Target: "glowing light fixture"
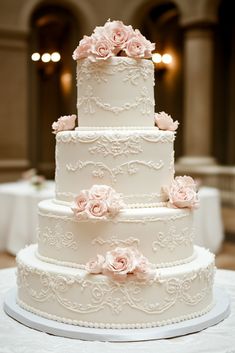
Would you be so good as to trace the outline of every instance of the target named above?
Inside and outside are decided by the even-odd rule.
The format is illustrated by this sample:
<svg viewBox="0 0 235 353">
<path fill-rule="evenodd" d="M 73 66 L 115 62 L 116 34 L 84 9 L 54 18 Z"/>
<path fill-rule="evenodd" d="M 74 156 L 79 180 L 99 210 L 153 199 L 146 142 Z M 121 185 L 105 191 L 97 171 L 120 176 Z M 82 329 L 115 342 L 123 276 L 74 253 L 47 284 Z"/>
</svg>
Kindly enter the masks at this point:
<svg viewBox="0 0 235 353">
<path fill-rule="evenodd" d="M 160 53 L 153 53 L 152 58 L 153 63 L 154 63 L 157 70 L 164 71 L 169 67 L 173 60 L 172 56 L 170 54 L 166 53 L 165 53 L 161 55 Z"/>
<path fill-rule="evenodd" d="M 59 62 L 61 58 L 61 57 L 60 53 L 56 52 L 53 52 L 50 57 L 51 59 L 51 61 L 55 62 Z"/>
<path fill-rule="evenodd" d="M 32 54 L 31 57 L 32 61 L 39 61 L 40 59 L 40 54 L 37 52 L 36 52 Z"/>
<path fill-rule="evenodd" d="M 153 53 L 152 57 L 152 61 L 157 64 L 158 62 L 159 64 L 162 60 L 162 57 L 160 53 Z"/>
<path fill-rule="evenodd" d="M 162 61 L 163 63 L 168 65 L 169 64 L 172 62 L 172 56 L 171 55 L 166 53 L 167 54 L 163 54 L 161 60 L 162 58 Z"/>
<path fill-rule="evenodd" d="M 51 55 L 49 53 L 45 53 L 41 56 L 41 60 L 45 63 L 49 62 L 51 59 Z"/>
</svg>

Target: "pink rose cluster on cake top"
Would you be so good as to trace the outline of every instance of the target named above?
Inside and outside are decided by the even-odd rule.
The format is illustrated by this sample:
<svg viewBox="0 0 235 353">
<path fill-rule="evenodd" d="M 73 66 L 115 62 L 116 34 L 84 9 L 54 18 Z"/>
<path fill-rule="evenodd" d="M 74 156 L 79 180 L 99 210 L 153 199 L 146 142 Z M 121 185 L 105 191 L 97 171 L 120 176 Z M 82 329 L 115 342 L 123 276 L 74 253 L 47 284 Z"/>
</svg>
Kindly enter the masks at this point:
<svg viewBox="0 0 235 353">
<path fill-rule="evenodd" d="M 88 58 L 93 61 L 105 60 L 113 56 L 125 56 L 133 58 L 151 58 L 152 52 L 155 48 L 155 44 L 146 39 L 140 32 L 138 29 L 133 29 L 131 25 L 124 25 L 122 21 L 112 21 L 108 20 L 104 26 L 99 26 L 95 28 L 91 36 L 84 36 L 75 50 L 73 54 L 73 59 L 76 60 Z"/>
<path fill-rule="evenodd" d="M 116 192 L 113 188 L 106 185 L 94 185 L 88 190 L 82 190 L 77 196 L 71 208 L 72 208 L 73 212 L 77 219 L 82 220 L 88 219 L 99 220 L 106 220 L 109 218 L 113 217 L 119 213 L 121 209 L 125 206 L 123 202 L 120 194 Z"/>
</svg>

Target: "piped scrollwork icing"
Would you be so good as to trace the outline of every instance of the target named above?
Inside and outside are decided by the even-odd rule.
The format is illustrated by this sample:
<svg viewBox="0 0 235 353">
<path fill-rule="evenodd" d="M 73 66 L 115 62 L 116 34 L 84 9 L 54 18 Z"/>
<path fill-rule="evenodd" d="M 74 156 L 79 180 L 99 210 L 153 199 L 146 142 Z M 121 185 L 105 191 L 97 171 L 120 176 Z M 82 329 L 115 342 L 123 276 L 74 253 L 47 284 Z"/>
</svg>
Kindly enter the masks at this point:
<svg viewBox="0 0 235 353">
<path fill-rule="evenodd" d="M 136 98 L 134 102 L 128 103 L 128 102 L 120 106 L 113 106 L 110 104 L 101 100 L 102 99 L 94 95 L 93 88 L 89 85 L 88 85 L 84 96 L 79 97 L 77 100 L 77 105 L 78 109 L 83 109 L 84 114 L 95 114 L 97 107 L 104 110 L 118 115 L 124 111 L 127 111 L 131 109 L 135 109 L 140 108 L 140 111 L 142 114 L 147 116 L 150 115 L 154 106 L 154 101 L 149 98 L 149 93 L 147 87 L 143 87 L 140 93 L 140 96 Z"/>
<path fill-rule="evenodd" d="M 85 162 L 81 161 L 74 163 L 75 164 L 70 163 L 66 165 L 66 169 L 70 172 L 74 172 L 78 170 L 81 170 L 87 167 L 92 167 L 92 173 L 93 177 L 96 177 L 102 179 L 107 175 L 111 180 L 113 184 L 117 182 L 117 176 L 125 174 L 132 175 L 136 174 L 140 170 L 140 166 L 145 167 L 149 169 L 156 170 L 163 168 L 164 164 L 162 160 L 158 162 L 149 161 L 135 160 L 123 163 L 111 169 L 109 166 L 102 162 L 85 161 Z"/>
<path fill-rule="evenodd" d="M 136 86 L 140 83 L 140 78 L 146 81 L 150 76 L 152 79 L 152 84 L 154 84 L 154 78 L 152 66 L 148 61 L 144 61 L 138 62 L 137 66 L 136 61 L 132 60 L 127 60 L 113 61 L 111 66 L 108 63 L 104 65 L 98 62 L 94 63 L 90 63 L 88 60 L 84 60 L 81 65 L 78 65 L 77 76 L 77 82 L 78 86 L 87 81 L 91 79 L 98 83 L 107 83 L 109 77 L 113 75 L 122 73 L 124 74 L 122 78 L 123 82 L 129 82 Z"/>
<path fill-rule="evenodd" d="M 161 248 L 166 248 L 172 251 L 177 247 L 182 245 L 186 246 L 193 243 L 192 242 L 194 237 L 194 229 L 190 229 L 187 227 L 182 228 L 179 232 L 176 228 L 177 227 L 171 226 L 167 232 L 167 233 L 162 232 L 158 232 L 153 243 L 152 244 L 152 248 L 154 252 L 156 252 Z"/>
<path fill-rule="evenodd" d="M 78 248 L 78 240 L 75 240 L 74 234 L 71 232 L 65 232 L 63 231 L 63 227 L 58 223 L 57 222 L 52 230 L 49 226 L 48 228 L 48 226 L 42 229 L 38 229 L 37 236 L 38 240 L 44 244 L 54 247 L 54 248 L 59 250 L 63 248 L 69 248 L 73 250 L 77 250 Z"/>
<path fill-rule="evenodd" d="M 113 132 L 111 136 L 110 134 L 105 135 L 98 132 L 84 132 L 80 133 L 80 131 L 74 131 L 63 133 L 57 134 L 56 137 L 57 143 L 76 143 L 91 144 L 97 142 L 98 144 L 107 143 L 111 143 L 115 142 L 131 144 L 132 142 L 136 143 L 140 143 L 141 140 L 146 141 L 152 143 L 172 143 L 175 138 L 175 134 L 170 132 L 154 131 L 155 132 L 141 131 L 141 132 L 136 128 L 133 129 L 132 133 L 127 133 L 128 128 L 120 131 L 125 133 Z"/>
<path fill-rule="evenodd" d="M 155 279 L 147 282 L 145 281 L 131 279 L 123 283 L 104 278 L 96 280 L 88 275 L 83 276 L 77 275 L 70 275 L 51 273 L 28 266 L 18 261 L 18 282 L 19 288 L 23 287 L 32 300 L 38 302 L 45 302 L 53 299 L 59 305 L 72 312 L 83 314 L 92 313 L 108 309 L 114 314 L 118 315 L 124 311 L 126 306 L 130 307 L 135 310 L 143 312 L 152 315 L 160 314 L 169 310 L 178 303 L 183 303 L 190 306 L 195 306 L 207 297 L 212 288 L 214 269 L 212 264 L 207 267 L 181 277 L 162 278 L 159 271 Z M 157 296 L 150 301 L 144 292 L 156 285 L 156 290 L 159 290 L 166 295 L 161 296 L 161 301 Z M 69 301 L 69 291 L 74 289 L 75 287 L 80 301 L 75 299 Z M 34 288 L 31 279 L 32 274 L 37 280 L 37 289 Z M 200 282 L 199 290 L 195 292 L 195 283 Z M 90 297 L 89 302 L 80 300 L 83 297 Z"/>
</svg>

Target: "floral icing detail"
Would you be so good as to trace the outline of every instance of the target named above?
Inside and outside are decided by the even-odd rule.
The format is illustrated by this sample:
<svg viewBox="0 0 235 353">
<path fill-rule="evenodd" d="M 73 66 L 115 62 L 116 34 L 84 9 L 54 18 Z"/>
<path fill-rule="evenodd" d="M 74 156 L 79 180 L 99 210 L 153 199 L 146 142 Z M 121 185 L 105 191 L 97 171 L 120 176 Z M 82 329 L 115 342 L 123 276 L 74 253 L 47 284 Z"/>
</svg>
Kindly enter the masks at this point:
<svg viewBox="0 0 235 353">
<path fill-rule="evenodd" d="M 84 36 L 75 50 L 73 54 L 73 59 L 76 60 L 87 58 L 94 62 L 107 59 L 112 56 L 126 56 L 134 58 L 151 58 L 152 52 L 155 48 L 155 45 L 148 40 L 141 34 L 139 30 L 134 30 L 130 25 L 128 26 L 124 25 L 122 21 L 112 21 L 108 20 L 104 26 L 100 26 L 95 28 L 91 36 Z"/>
<path fill-rule="evenodd" d="M 189 176 L 177 176 L 173 181 L 170 187 L 163 187 L 163 189 L 168 196 L 169 200 L 169 205 L 175 208 L 185 208 L 194 209 L 199 207 L 199 200 L 196 187 L 196 184 L 193 179 Z"/>
<path fill-rule="evenodd" d="M 53 131 L 54 129 L 53 133 L 57 134 L 60 131 L 73 130 L 75 127 L 75 122 L 77 118 L 77 117 L 74 113 L 73 115 L 63 116 L 62 116 L 55 122 L 53 122 L 52 127 Z"/>
<path fill-rule="evenodd" d="M 46 227 L 42 229 L 38 229 L 37 233 L 37 237 L 39 241 L 46 245 L 50 246 L 57 250 L 61 250 L 63 248 L 69 248 L 73 250 L 77 250 L 78 248 L 78 240 L 76 240 L 73 233 L 71 232 L 66 232 L 63 228 L 59 223 L 56 223 L 54 228 Z"/>
<path fill-rule="evenodd" d="M 117 73 L 123 74 L 123 82 L 129 82 L 135 86 L 139 84 L 141 78 L 145 81 L 151 77 L 152 79 L 152 84 L 154 84 L 154 79 L 152 67 L 151 62 L 147 61 L 142 61 L 137 63 L 136 60 L 132 59 L 134 60 L 107 61 L 105 67 L 101 61 L 94 63 L 89 60 L 85 60 L 79 63 L 77 67 L 77 83 L 79 87 L 84 81 L 91 79 L 99 84 L 102 82 L 107 83 L 109 77 Z"/>
<path fill-rule="evenodd" d="M 76 218 L 80 220 L 91 219 L 102 220 L 106 220 L 113 217 L 117 215 L 124 206 L 120 193 L 116 193 L 114 189 L 106 185 L 93 185 L 91 189 L 87 190 L 83 190 L 76 196 L 72 209 Z"/>
<path fill-rule="evenodd" d="M 151 109 L 154 105 L 154 101 L 149 97 L 149 93 L 147 88 L 145 87 L 142 88 L 140 96 L 136 97 L 135 101 L 129 103 L 125 103 L 120 106 L 113 106 L 107 102 L 103 102 L 99 97 L 93 95 L 93 88 L 89 85 L 88 85 L 84 96 L 77 98 L 77 105 L 78 109 L 82 109 L 85 114 L 96 114 L 96 108 L 102 109 L 113 113 L 118 115 L 124 111 L 128 111 L 132 109 L 137 109 L 138 107 L 143 115 L 148 115 L 151 113 Z"/>
<path fill-rule="evenodd" d="M 91 165 L 92 169 L 92 174 L 95 178 L 99 178 L 101 179 L 105 177 L 105 174 L 109 176 L 113 184 L 117 182 L 117 176 L 120 175 L 126 174 L 130 175 L 134 175 L 139 172 L 141 166 L 147 168 L 151 170 L 159 170 L 163 168 L 164 164 L 162 160 L 159 160 L 159 162 L 149 161 L 135 160 L 131 160 L 133 161 L 125 162 L 113 168 L 109 168 L 109 166 L 101 162 L 85 161 L 86 162 L 80 161 L 74 164 L 70 164 L 72 163 L 66 165 L 66 169 L 69 171 L 76 172 L 77 170 L 81 170 Z"/>
<path fill-rule="evenodd" d="M 96 259 L 90 261 L 86 264 L 86 268 L 89 273 L 102 274 L 108 276 L 117 281 L 122 281 L 126 279 L 128 274 L 134 275 L 137 279 L 142 280 L 151 280 L 155 278 L 156 272 L 152 264 L 150 264 L 146 257 L 143 256 L 136 248 L 132 247 L 118 247 L 113 250 L 107 252 L 104 257 L 98 254 Z"/>
<path fill-rule="evenodd" d="M 178 127 L 179 123 L 178 121 L 173 121 L 172 117 L 166 113 L 165 112 L 161 112 L 159 113 L 155 113 L 155 123 L 157 127 L 161 130 L 176 131 Z"/>
</svg>

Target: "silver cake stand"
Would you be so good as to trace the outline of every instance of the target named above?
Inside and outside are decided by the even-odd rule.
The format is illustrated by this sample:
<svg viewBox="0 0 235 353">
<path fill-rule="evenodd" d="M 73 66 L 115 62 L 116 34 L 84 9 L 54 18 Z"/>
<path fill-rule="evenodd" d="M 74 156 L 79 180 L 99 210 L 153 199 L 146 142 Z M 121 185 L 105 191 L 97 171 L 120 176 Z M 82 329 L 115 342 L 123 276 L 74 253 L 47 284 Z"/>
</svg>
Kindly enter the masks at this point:
<svg viewBox="0 0 235 353">
<path fill-rule="evenodd" d="M 104 329 L 88 328 L 61 323 L 38 316 L 23 309 L 16 303 L 16 288 L 14 288 L 7 292 L 4 304 L 4 309 L 7 314 L 19 322 L 31 328 L 54 335 L 70 338 L 94 341 L 108 341 L 112 342 L 139 341 L 151 340 L 176 337 L 200 331 L 218 323 L 227 317 L 230 312 L 230 301 L 229 297 L 223 289 L 219 288 L 214 289 L 215 306 L 206 314 L 200 317 L 174 324 L 159 327 L 140 329 Z"/>
</svg>

